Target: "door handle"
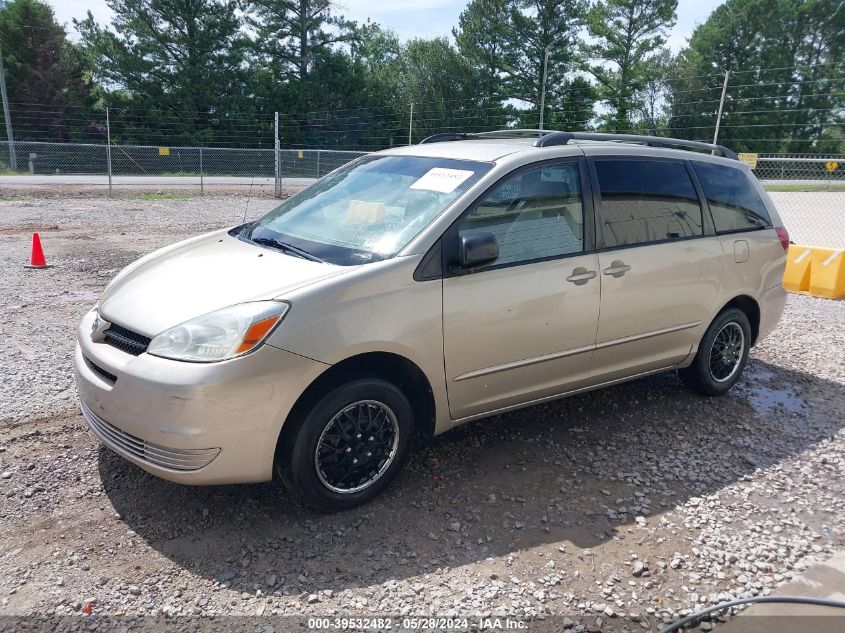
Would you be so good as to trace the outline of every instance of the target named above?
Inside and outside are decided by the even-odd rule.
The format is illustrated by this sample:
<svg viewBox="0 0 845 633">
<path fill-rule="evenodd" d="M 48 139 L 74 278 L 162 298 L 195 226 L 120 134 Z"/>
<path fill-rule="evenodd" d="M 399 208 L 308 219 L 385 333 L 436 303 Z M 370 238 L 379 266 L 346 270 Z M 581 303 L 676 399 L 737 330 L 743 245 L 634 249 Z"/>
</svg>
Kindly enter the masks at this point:
<svg viewBox="0 0 845 633">
<path fill-rule="evenodd" d="M 589 271 L 583 267 L 577 267 L 570 275 L 566 277 L 566 280 L 577 285 L 582 285 L 587 283 L 591 279 L 595 278 L 597 274 L 595 271 Z"/>
<path fill-rule="evenodd" d="M 617 278 L 622 276 L 632 268 L 620 260 L 615 260 L 611 262 L 611 266 L 602 270 L 603 274 L 615 277 Z"/>
</svg>

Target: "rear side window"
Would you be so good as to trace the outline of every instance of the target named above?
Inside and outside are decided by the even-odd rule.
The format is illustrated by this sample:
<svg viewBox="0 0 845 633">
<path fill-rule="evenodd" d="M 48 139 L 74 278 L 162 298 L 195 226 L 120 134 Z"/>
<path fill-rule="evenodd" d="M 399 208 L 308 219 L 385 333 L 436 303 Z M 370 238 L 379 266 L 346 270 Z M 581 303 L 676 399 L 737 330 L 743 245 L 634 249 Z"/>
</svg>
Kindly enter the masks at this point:
<svg viewBox="0 0 845 633">
<path fill-rule="evenodd" d="M 746 175 L 738 169 L 716 164 L 693 162 L 694 169 L 699 179 L 710 207 L 715 227 L 717 233 L 759 229 L 770 226 L 770 219 L 764 204 Z"/>
<path fill-rule="evenodd" d="M 602 229 L 605 244 L 608 248 L 696 237 L 703 235 L 701 207 L 695 188 L 683 163 L 663 161 L 614 159 L 615 160 L 595 160 L 601 198 L 600 212 Z"/>
</svg>

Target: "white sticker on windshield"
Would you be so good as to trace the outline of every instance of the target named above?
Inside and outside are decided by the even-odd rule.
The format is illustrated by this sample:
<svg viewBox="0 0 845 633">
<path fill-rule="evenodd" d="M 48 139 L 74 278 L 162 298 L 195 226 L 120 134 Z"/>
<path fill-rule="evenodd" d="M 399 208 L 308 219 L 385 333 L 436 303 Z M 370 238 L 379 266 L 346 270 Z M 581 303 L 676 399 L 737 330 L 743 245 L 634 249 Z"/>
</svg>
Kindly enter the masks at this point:
<svg viewBox="0 0 845 633">
<path fill-rule="evenodd" d="M 445 193 L 449 193 L 453 191 L 462 183 L 474 174 L 473 171 L 442 168 L 433 168 L 410 186 L 411 189 L 427 190 Z"/>
</svg>

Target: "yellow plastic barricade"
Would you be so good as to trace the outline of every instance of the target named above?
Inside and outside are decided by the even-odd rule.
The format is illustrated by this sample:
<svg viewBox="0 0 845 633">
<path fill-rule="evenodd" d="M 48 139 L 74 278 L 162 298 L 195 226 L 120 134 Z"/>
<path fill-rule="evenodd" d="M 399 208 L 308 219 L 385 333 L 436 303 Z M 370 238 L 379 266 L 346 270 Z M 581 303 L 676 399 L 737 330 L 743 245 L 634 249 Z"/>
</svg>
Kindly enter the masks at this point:
<svg viewBox="0 0 845 633">
<path fill-rule="evenodd" d="M 845 298 L 845 249 L 836 249 L 806 246 L 791 244 L 789 248 L 783 282 L 784 288 L 789 291 L 806 293 L 819 297 L 835 299 Z"/>
</svg>

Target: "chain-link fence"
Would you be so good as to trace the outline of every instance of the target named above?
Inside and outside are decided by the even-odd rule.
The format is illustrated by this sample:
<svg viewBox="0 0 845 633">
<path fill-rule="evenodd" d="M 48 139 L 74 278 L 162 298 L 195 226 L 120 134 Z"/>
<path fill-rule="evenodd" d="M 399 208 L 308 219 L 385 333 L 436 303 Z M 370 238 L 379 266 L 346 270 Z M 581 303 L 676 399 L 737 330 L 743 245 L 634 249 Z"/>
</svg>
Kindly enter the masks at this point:
<svg viewBox="0 0 845 633">
<path fill-rule="evenodd" d="M 280 149 L 276 157 L 272 148 L 247 149 L 140 145 L 111 145 L 93 143 L 79 144 L 17 141 L 15 145 L 19 170 L 0 169 L 0 189 L 93 187 L 99 189 L 137 189 L 156 190 L 176 188 L 181 191 L 197 192 L 262 188 L 267 194 L 280 194 L 286 188 L 299 188 L 366 152 L 318 149 Z M 757 158 L 755 174 L 764 183 L 780 212 L 793 240 L 799 243 L 845 248 L 845 156 L 760 154 Z M 9 164 L 9 143 L 0 144 L 0 166 Z"/>
<path fill-rule="evenodd" d="M 10 170 L 9 143 L 0 144 L 0 184 L 15 188 L 61 186 L 104 186 L 112 190 L 116 187 L 185 187 L 199 190 L 257 185 L 274 187 L 277 192 L 284 182 L 302 185 L 322 176 L 366 152 L 317 149 L 279 150 L 277 157 L 273 148 L 231 148 L 175 147 L 144 145 L 120 145 L 34 142 L 16 141 L 14 145 L 18 170 Z"/>
<path fill-rule="evenodd" d="M 770 185 L 774 185 L 778 183 L 799 185 L 803 182 L 810 184 L 819 185 L 840 183 L 845 185 L 845 156 L 827 155 L 796 155 L 760 154 L 757 158 L 757 162 L 754 171 L 758 178 Z"/>
<path fill-rule="evenodd" d="M 791 237 L 795 243 L 845 249 L 845 156 L 827 155 L 787 155 L 759 154 L 754 172 L 764 184 L 776 206 Z"/>
</svg>

